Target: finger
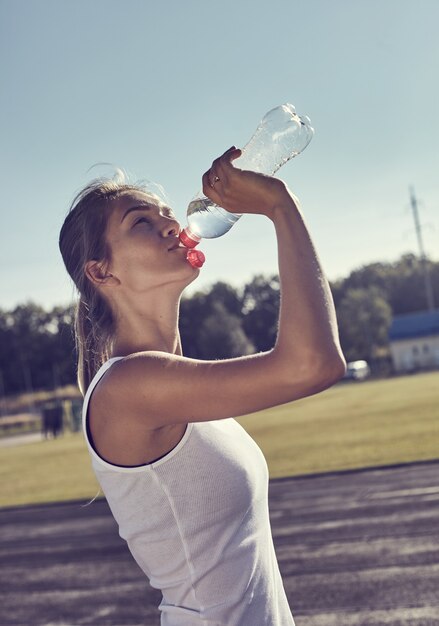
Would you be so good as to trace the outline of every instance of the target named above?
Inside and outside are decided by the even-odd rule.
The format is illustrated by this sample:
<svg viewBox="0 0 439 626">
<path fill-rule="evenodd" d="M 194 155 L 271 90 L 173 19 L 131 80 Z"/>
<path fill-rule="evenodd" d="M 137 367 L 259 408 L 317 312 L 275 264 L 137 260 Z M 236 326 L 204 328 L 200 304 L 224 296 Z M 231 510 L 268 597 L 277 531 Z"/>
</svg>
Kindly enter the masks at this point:
<svg viewBox="0 0 439 626">
<path fill-rule="evenodd" d="M 210 178 L 210 170 L 203 175 L 202 180 L 203 185 L 202 186 L 203 191 L 204 195 L 213 201 L 214 203 L 219 204 L 221 200 L 218 191 L 214 186 L 220 182 L 216 181 L 212 186 Z"/>
<path fill-rule="evenodd" d="M 233 146 L 223 154 L 220 158 L 220 162 L 229 164 L 234 160 L 240 157 L 242 153 L 242 150 Z"/>
<path fill-rule="evenodd" d="M 241 155 L 242 151 L 240 149 L 233 146 L 226 151 L 219 157 L 213 162 L 213 164 L 228 163 L 232 160 L 236 159 L 237 158 Z"/>
<path fill-rule="evenodd" d="M 234 147 L 233 148 L 230 155 L 230 160 L 232 160 L 232 161 L 238 158 L 242 155 L 242 149 Z"/>
<path fill-rule="evenodd" d="M 229 163 L 237 158 L 242 155 L 242 150 L 233 146 L 230 148 L 219 157 L 212 162 L 212 168 L 216 168 L 219 167 L 225 163 Z"/>
<path fill-rule="evenodd" d="M 220 157 L 214 160 L 208 174 L 208 181 L 211 187 L 214 188 L 216 183 L 222 182 L 223 184 L 227 184 L 228 180 L 228 171 L 226 166 L 233 167 L 231 161 L 239 157 L 242 153 L 242 151 L 234 146 L 232 146 Z"/>
<path fill-rule="evenodd" d="M 241 156 L 242 150 L 233 147 L 227 151 L 220 158 L 215 166 L 216 173 L 222 180 L 226 181 L 232 169 L 235 169 L 232 162 Z"/>
<path fill-rule="evenodd" d="M 208 169 L 207 175 L 208 173 L 208 182 L 212 188 L 214 187 L 216 183 L 221 181 L 222 179 L 224 182 L 224 178 L 221 178 L 217 173 L 213 167 L 211 167 L 209 171 Z"/>
<path fill-rule="evenodd" d="M 227 184 L 228 177 L 227 172 L 221 165 L 221 158 L 214 160 L 209 171 L 209 181 L 211 186 L 214 187 L 216 183 L 222 182 L 223 184 Z"/>
<path fill-rule="evenodd" d="M 221 179 L 219 176 L 215 175 L 212 177 L 211 175 L 209 178 L 211 187 L 214 188 L 216 183 L 219 183 L 224 182 L 224 179 Z"/>
</svg>

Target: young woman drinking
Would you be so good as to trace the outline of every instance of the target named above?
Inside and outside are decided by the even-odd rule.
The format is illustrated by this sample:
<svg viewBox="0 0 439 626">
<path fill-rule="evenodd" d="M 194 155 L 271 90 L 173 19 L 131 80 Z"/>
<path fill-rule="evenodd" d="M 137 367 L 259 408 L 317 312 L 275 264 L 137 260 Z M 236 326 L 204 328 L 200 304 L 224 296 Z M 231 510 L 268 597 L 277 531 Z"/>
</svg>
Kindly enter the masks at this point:
<svg viewBox="0 0 439 626">
<path fill-rule="evenodd" d="M 235 167 L 232 161 L 241 155 L 240 149 L 232 148 L 215 161 L 203 177 L 203 193 L 215 203 L 234 213 L 263 213 L 273 223 L 277 238 L 281 298 L 277 339 L 272 350 L 230 359 L 204 361 L 183 356 L 179 332 L 179 305 L 182 292 L 201 272 L 186 260 L 186 250 L 179 242 L 180 226 L 171 209 L 157 197 L 141 187 L 108 180 L 91 182 L 76 198 L 60 233 L 60 247 L 66 268 L 78 289 L 79 299 L 75 324 L 79 357 L 78 378 L 84 396 L 83 425 L 93 467 L 120 531 L 138 565 L 163 596 L 160 606 L 162 626 L 290 626 L 294 623 L 279 571 L 271 533 L 268 504 L 268 469 L 262 451 L 234 418 L 315 394 L 334 384 L 345 372 L 331 292 L 295 197 L 281 180 Z"/>
</svg>

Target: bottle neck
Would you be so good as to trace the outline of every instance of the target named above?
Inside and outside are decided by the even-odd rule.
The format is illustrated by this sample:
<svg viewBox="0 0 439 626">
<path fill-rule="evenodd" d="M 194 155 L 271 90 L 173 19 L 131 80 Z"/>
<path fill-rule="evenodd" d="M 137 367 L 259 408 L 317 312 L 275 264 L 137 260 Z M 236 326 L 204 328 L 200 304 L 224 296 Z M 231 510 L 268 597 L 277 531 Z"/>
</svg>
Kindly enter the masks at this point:
<svg viewBox="0 0 439 626">
<path fill-rule="evenodd" d="M 180 232 L 179 238 L 183 245 L 189 248 L 193 248 L 198 245 L 201 240 L 201 238 L 190 230 L 189 225 Z"/>
</svg>

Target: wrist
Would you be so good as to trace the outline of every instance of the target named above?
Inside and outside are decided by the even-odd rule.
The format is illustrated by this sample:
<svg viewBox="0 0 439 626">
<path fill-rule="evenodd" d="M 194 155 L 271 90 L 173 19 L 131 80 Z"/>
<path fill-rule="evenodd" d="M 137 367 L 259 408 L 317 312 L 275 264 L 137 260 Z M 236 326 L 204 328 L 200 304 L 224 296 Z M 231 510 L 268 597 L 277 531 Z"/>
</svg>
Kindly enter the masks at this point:
<svg viewBox="0 0 439 626">
<path fill-rule="evenodd" d="M 270 219 L 274 222 L 282 220 L 285 215 L 293 213 L 300 213 L 300 208 L 299 201 L 286 187 L 286 195 L 274 204 L 271 210 Z"/>
</svg>

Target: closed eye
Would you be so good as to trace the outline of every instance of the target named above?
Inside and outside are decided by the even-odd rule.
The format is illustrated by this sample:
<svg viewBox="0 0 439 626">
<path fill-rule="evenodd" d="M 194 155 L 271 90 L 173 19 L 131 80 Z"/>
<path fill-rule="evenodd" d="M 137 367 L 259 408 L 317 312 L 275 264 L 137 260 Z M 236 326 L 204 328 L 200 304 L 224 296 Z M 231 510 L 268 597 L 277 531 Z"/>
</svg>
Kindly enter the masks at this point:
<svg viewBox="0 0 439 626">
<path fill-rule="evenodd" d="M 151 224 L 151 220 L 145 217 L 141 217 L 137 220 L 136 220 L 133 226 L 137 226 L 138 224 L 143 223 Z"/>
</svg>

